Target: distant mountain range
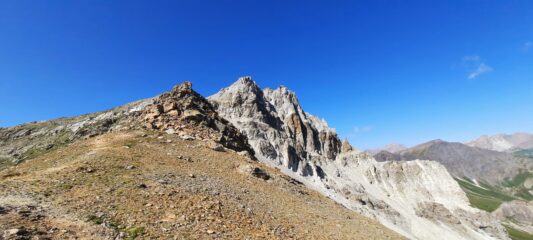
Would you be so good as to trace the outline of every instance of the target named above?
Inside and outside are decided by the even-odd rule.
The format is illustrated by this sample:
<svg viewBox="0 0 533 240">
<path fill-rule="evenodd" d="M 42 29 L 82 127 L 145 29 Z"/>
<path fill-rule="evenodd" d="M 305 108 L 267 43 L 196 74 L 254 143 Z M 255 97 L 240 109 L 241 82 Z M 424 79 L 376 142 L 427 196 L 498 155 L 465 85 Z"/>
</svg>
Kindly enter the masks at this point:
<svg viewBox="0 0 533 240">
<path fill-rule="evenodd" d="M 531 161 L 522 157 L 518 157 L 511 153 L 495 151 L 476 147 L 472 147 L 465 144 L 440 140 L 435 140 L 393 153 L 386 151 L 381 151 L 373 156 L 379 161 L 402 160 L 429 159 L 437 161 L 444 165 L 453 176 L 481 181 L 482 180 L 488 183 L 493 184 L 501 183 L 506 179 L 512 178 L 520 172 L 531 167 Z"/>
<path fill-rule="evenodd" d="M 531 134 L 522 133 L 508 135 L 504 134 L 489 136 L 483 136 L 474 141 L 465 144 L 440 140 L 434 140 L 409 148 L 393 152 L 383 150 L 373 154 L 376 160 L 386 162 L 390 161 L 397 162 L 421 159 L 435 160 L 442 163 L 463 189 L 469 199 L 472 206 L 491 212 L 497 217 L 508 224 L 528 232 L 533 232 L 533 225 L 529 219 L 533 218 L 533 150 L 532 145 L 533 139 Z"/>
<path fill-rule="evenodd" d="M 386 151 L 392 153 L 396 153 L 403 150 L 407 149 L 407 147 L 405 145 L 393 143 L 392 144 L 388 144 L 380 148 L 374 149 L 370 149 L 365 151 L 371 154 L 376 154 L 382 151 Z"/>
<path fill-rule="evenodd" d="M 488 135 L 484 135 L 473 141 L 466 143 L 468 146 L 481 148 L 491 150 L 505 152 L 512 152 L 514 151 L 533 148 L 533 134 L 525 133 L 516 133 L 514 134 L 508 134 Z"/>
</svg>

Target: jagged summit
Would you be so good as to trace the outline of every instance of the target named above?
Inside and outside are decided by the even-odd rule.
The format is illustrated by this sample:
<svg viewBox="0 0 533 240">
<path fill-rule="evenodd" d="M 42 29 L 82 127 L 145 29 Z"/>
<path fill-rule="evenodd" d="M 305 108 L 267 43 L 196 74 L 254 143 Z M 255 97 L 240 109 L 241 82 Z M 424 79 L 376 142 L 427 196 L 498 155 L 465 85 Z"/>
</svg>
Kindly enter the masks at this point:
<svg viewBox="0 0 533 240">
<path fill-rule="evenodd" d="M 244 77 L 240 77 L 238 80 L 228 87 L 228 89 L 230 89 L 242 91 L 257 92 L 258 89 L 259 91 L 259 88 L 257 84 L 252 78 L 251 76 L 242 76 Z"/>
<path fill-rule="evenodd" d="M 250 143 L 256 149 L 257 157 L 265 161 L 273 161 L 299 172 L 308 166 L 308 161 L 313 157 L 324 156 L 332 161 L 339 152 L 342 145 L 335 133 L 324 126 L 325 124 L 303 111 L 294 93 L 283 86 L 274 90 L 268 88 L 261 90 L 250 78 L 240 78 L 237 82 L 208 98 L 217 109 L 220 114 L 242 130 L 249 136 Z"/>
</svg>

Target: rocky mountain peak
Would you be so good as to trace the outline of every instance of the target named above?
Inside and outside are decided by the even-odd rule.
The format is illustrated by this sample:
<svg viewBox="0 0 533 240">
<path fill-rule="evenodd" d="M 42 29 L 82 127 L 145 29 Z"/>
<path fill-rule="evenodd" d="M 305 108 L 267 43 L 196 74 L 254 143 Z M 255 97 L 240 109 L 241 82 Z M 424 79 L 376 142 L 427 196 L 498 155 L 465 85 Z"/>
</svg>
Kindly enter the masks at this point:
<svg viewBox="0 0 533 240">
<path fill-rule="evenodd" d="M 256 150 L 259 159 L 287 166 L 295 171 L 303 171 L 306 162 L 314 156 L 333 160 L 340 151 L 341 143 L 332 129 L 326 128 L 327 124 L 304 112 L 299 103 L 295 94 L 283 86 L 274 90 L 268 88 L 261 90 L 255 85 L 245 85 L 252 80 L 245 78 L 240 78 L 236 83 L 208 98 L 220 114 L 242 130 L 249 136 L 250 143 Z"/>
<path fill-rule="evenodd" d="M 251 76 L 245 76 L 241 77 L 235 82 L 230 86 L 226 89 L 240 92 L 257 93 L 259 89 L 259 87 L 258 86 Z"/>
</svg>

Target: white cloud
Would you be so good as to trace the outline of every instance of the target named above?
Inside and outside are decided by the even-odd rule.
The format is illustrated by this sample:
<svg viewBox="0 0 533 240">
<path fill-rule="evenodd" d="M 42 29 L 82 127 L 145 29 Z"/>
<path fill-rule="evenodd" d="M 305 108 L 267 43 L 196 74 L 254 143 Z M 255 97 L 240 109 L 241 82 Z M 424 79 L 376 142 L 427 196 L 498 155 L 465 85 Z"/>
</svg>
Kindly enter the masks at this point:
<svg viewBox="0 0 533 240">
<path fill-rule="evenodd" d="M 464 56 L 462 59 L 462 64 L 464 68 L 468 70 L 469 74 L 468 72 L 467 78 L 471 80 L 475 79 L 482 75 L 493 71 L 493 68 L 487 65 L 481 57 L 477 55 L 467 55 L 469 56 Z"/>
<path fill-rule="evenodd" d="M 474 79 L 483 74 L 491 72 L 493 69 L 489 66 L 483 63 L 481 63 L 475 70 L 468 75 L 468 79 Z"/>
<path fill-rule="evenodd" d="M 528 41 L 524 43 L 522 47 L 522 51 L 525 52 L 527 52 L 533 48 L 533 42 L 529 41 Z"/>
</svg>

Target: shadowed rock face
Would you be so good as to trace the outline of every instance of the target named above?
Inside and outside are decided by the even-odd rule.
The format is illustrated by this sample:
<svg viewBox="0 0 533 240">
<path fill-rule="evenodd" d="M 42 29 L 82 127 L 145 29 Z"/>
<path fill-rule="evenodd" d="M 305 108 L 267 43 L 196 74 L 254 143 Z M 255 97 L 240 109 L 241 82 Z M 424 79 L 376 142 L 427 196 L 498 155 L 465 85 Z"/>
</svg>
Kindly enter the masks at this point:
<svg viewBox="0 0 533 240">
<path fill-rule="evenodd" d="M 245 133 L 259 160 L 279 168 L 284 172 L 342 204 L 348 208 L 378 220 L 383 224 L 410 238 L 419 239 L 507 239 L 505 231 L 501 225 L 487 214 L 470 207 L 465 194 L 441 164 L 431 161 L 387 162 L 377 162 L 367 154 L 357 151 L 346 141 L 341 141 L 333 129 L 329 128 L 326 122 L 303 111 L 294 93 L 283 87 L 261 90 L 250 77 L 243 77 L 229 87 L 208 98 L 219 114 Z"/>
</svg>

